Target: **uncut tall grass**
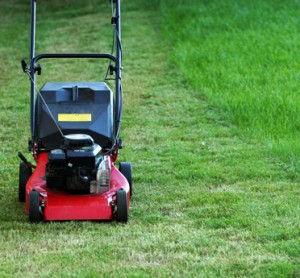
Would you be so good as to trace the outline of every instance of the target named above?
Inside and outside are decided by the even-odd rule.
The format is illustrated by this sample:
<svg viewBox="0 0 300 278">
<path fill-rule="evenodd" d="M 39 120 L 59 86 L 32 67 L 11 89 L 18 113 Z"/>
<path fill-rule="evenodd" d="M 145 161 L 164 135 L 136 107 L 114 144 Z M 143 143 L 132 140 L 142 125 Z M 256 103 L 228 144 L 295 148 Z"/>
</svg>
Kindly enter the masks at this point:
<svg viewBox="0 0 300 278">
<path fill-rule="evenodd" d="M 213 1 L 186 0 L 174 5 L 172 0 L 161 1 L 161 9 L 163 13 L 164 29 L 165 36 L 170 43 L 170 50 L 173 61 L 184 75 L 188 82 L 203 94 L 211 104 L 218 109 L 225 119 L 238 126 L 244 131 L 266 142 L 272 151 L 286 159 L 296 160 L 300 153 L 298 141 L 300 126 L 300 60 L 299 56 L 300 42 L 300 2 L 295 0 L 281 1 L 266 0 L 258 1 L 243 1 L 237 0 Z"/>
</svg>

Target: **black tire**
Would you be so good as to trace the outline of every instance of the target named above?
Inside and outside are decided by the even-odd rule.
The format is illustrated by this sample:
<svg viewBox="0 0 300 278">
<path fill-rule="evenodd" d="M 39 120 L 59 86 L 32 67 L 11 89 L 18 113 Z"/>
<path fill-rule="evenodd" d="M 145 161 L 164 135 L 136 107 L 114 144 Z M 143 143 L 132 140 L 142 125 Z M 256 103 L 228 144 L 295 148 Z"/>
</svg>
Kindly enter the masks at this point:
<svg viewBox="0 0 300 278">
<path fill-rule="evenodd" d="M 117 206 L 116 219 L 118 222 L 127 223 L 128 219 L 128 207 L 127 198 L 127 194 L 125 190 L 118 190 L 117 193 L 116 198 Z"/>
<path fill-rule="evenodd" d="M 133 192 L 132 179 L 132 167 L 130 162 L 120 162 L 119 166 L 119 170 L 124 176 L 127 180 L 129 184 L 130 188 L 130 195 L 131 197 Z"/>
<path fill-rule="evenodd" d="M 27 165 L 26 163 L 22 162 L 21 162 L 19 166 L 19 201 L 21 202 L 25 202 L 26 190 L 26 185 L 32 173 L 32 168 Z"/>
<path fill-rule="evenodd" d="M 31 191 L 29 194 L 29 221 L 33 223 L 40 222 L 42 219 L 42 217 L 40 209 L 40 195 L 38 191 Z"/>
</svg>

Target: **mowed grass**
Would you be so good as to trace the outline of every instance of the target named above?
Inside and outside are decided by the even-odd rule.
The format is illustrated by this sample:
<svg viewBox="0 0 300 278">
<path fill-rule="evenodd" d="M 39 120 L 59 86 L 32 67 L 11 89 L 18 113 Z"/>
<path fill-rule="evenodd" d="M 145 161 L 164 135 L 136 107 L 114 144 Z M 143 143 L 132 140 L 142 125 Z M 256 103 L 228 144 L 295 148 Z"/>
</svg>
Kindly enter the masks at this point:
<svg viewBox="0 0 300 278">
<path fill-rule="evenodd" d="M 29 133 L 29 82 L 19 66 L 20 60 L 28 56 L 29 28 L 29 4 L 19 0 L 14 0 L 13 4 L 0 0 L 1 7 L 1 61 L 5 66 L 1 68 L 1 129 L 0 170 L 1 174 L 0 191 L 0 276 L 87 277 L 110 276 L 117 277 L 136 276 L 140 277 L 197 276 L 212 277 L 223 276 L 287 277 L 299 275 L 300 240 L 299 191 L 298 176 L 294 168 L 269 153 L 267 146 L 254 138 L 244 135 L 236 125 L 232 125 L 220 112 L 217 105 L 206 101 L 203 92 L 192 84 L 186 77 L 181 75 L 170 54 L 170 49 L 161 32 L 163 25 L 158 3 L 139 0 L 133 1 L 123 1 L 122 14 L 124 66 L 123 76 L 124 98 L 124 110 L 121 136 L 125 145 L 120 154 L 120 161 L 132 161 L 134 174 L 134 193 L 129 223 L 122 225 L 111 222 L 52 222 L 35 225 L 29 224 L 22 205 L 17 200 L 18 166 L 17 150 L 21 150 L 30 158 L 26 150 Z M 38 2 L 38 9 L 37 52 L 52 51 L 109 51 L 110 28 L 109 23 L 109 5 L 105 3 L 98 6 L 96 1 L 65 1 Z M 42 85 L 49 75 L 50 80 L 102 80 L 106 69 L 105 64 L 62 61 L 63 67 L 54 63 L 42 64 L 44 72 L 38 84 Z M 205 82 L 206 87 L 213 87 L 215 83 Z"/>
</svg>

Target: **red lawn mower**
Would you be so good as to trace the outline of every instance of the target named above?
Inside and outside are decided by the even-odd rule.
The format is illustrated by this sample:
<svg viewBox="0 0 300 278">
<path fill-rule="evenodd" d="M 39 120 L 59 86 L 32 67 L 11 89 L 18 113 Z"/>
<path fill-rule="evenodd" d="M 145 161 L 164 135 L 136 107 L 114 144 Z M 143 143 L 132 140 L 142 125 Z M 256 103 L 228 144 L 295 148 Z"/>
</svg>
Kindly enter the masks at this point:
<svg viewBox="0 0 300 278">
<path fill-rule="evenodd" d="M 27 161 L 23 154 L 19 152 L 21 160 L 19 171 L 19 200 L 26 203 L 25 208 L 31 222 L 54 220 L 116 220 L 120 222 L 127 222 L 132 190 L 131 164 L 127 162 L 120 162 L 118 170 L 115 165 L 119 150 L 123 146 L 119 137 L 122 111 L 121 62 L 122 58 L 120 18 L 120 0 L 112 0 L 113 15 L 112 21 L 114 32 L 113 49 L 112 54 L 96 53 L 48 53 L 35 56 L 36 0 L 31 0 L 31 28 L 30 63 L 29 67 L 24 60 L 21 62 L 23 71 L 28 74 L 31 85 L 31 108 L 30 112 L 31 124 L 31 138 L 29 142 L 29 148 L 36 162 L 36 166 Z M 41 75 L 41 67 L 37 62 L 43 59 L 59 59 L 61 58 L 80 59 L 89 58 L 109 60 L 108 72 L 113 76 L 115 87 L 114 93 L 105 82 L 46 82 L 40 90 L 36 89 L 36 74 Z"/>
</svg>

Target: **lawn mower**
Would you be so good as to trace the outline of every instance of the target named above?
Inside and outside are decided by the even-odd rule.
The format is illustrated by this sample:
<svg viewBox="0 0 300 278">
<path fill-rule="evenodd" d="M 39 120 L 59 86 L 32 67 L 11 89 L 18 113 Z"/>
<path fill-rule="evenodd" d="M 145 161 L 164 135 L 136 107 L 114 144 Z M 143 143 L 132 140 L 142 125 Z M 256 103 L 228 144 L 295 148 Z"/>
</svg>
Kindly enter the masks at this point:
<svg viewBox="0 0 300 278">
<path fill-rule="evenodd" d="M 113 26 L 114 34 L 112 53 L 46 53 L 35 56 L 36 4 L 36 0 L 31 0 L 31 23 L 30 62 L 28 66 L 24 59 L 21 63 L 23 71 L 29 76 L 30 84 L 30 114 L 31 136 L 28 144 L 36 165 L 31 164 L 20 151 L 18 154 L 22 161 L 19 166 L 19 201 L 25 202 L 25 210 L 29 217 L 29 221 L 34 222 L 57 220 L 116 220 L 120 222 L 127 222 L 132 192 L 132 179 L 131 164 L 127 162 L 119 162 L 119 170 L 115 165 L 119 151 L 122 147 L 122 142 L 119 137 L 122 112 L 121 62 L 122 58 L 120 17 L 120 0 L 111 0 L 113 14 L 111 22 Z M 108 76 L 103 81 L 87 82 L 80 81 L 72 82 L 46 82 L 41 89 L 37 89 L 36 76 L 41 74 L 43 68 L 37 62 L 44 59 L 106 59 L 108 63 L 107 74 L 112 75 L 114 91 L 110 88 L 106 81 Z"/>
</svg>

